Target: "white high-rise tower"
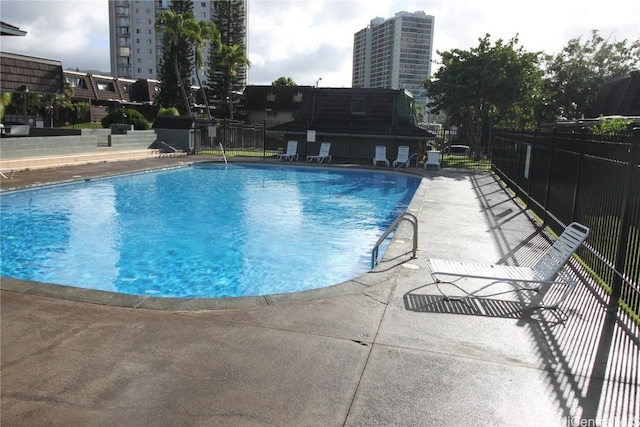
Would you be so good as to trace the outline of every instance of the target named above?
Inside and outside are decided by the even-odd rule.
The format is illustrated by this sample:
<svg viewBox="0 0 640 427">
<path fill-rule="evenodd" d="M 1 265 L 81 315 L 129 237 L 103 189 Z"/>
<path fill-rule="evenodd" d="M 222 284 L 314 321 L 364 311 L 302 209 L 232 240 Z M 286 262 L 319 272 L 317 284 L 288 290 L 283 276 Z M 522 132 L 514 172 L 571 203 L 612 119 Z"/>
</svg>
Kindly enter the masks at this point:
<svg viewBox="0 0 640 427">
<path fill-rule="evenodd" d="M 353 66 L 352 75 L 352 88 L 382 88 L 405 89 L 411 92 L 418 103 L 425 106 L 427 101 L 422 85 L 422 81 L 430 77 L 433 47 L 434 25 L 434 16 L 428 15 L 421 11 L 413 13 L 405 12 L 397 12 L 393 18 L 386 19 L 378 17 L 372 20 L 369 26 L 354 34 Z"/>
<path fill-rule="evenodd" d="M 159 64 L 163 54 L 161 33 L 155 31 L 155 23 L 158 16 L 171 5 L 171 0 L 109 0 L 110 49 L 111 69 L 111 75 L 114 77 L 134 79 L 157 79 Z M 197 20 L 211 21 L 215 14 L 217 0 L 193 0 L 193 13 Z M 245 12 L 245 47 L 247 47 L 248 21 L 248 0 L 242 0 Z M 204 81 L 204 71 L 200 69 L 201 77 Z M 195 84 L 195 74 L 192 79 Z M 209 68 L 206 63 L 204 69 Z"/>
</svg>

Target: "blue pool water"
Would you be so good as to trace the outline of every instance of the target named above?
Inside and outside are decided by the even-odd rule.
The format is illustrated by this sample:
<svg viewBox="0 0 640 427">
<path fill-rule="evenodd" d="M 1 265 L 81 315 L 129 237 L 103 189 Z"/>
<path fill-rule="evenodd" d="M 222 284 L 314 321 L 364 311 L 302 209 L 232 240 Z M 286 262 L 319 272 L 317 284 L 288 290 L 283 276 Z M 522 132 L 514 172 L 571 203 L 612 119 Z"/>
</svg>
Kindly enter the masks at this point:
<svg viewBox="0 0 640 427">
<path fill-rule="evenodd" d="M 166 297 L 229 297 L 286 293 L 328 286 L 357 277 L 370 269 L 371 249 L 381 234 L 408 205 L 420 182 L 420 178 L 385 172 L 348 170 L 332 168 L 234 164 L 227 166 L 212 163 L 161 171 L 9 193 L 1 195 L 1 235 L 2 253 L 1 276 L 6 277 L 138 295 Z"/>
</svg>

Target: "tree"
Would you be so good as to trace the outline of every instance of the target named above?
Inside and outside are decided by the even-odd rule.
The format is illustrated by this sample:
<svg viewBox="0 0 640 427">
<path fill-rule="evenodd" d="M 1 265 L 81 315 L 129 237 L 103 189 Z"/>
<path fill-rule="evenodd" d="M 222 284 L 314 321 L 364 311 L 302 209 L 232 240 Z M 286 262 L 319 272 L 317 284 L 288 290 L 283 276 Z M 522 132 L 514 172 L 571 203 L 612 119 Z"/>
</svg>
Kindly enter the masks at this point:
<svg viewBox="0 0 640 427">
<path fill-rule="evenodd" d="M 534 120 L 536 108 L 539 104 L 542 84 L 542 72 L 538 66 L 540 53 L 527 53 L 520 47 L 516 47 L 518 42 L 517 37 L 505 43 L 500 39 L 491 45 L 489 33 L 479 41 L 479 46 L 466 51 L 455 49 L 439 53 L 442 58 L 442 66 L 424 85 L 430 100 L 428 106 L 435 115 L 444 110 L 451 125 L 460 125 L 467 141 L 478 159 L 481 153 L 480 146 L 483 126 L 495 121 L 518 120 L 518 125 L 524 125 Z"/>
<path fill-rule="evenodd" d="M 597 30 L 592 30 L 590 39 L 582 43 L 580 37 L 571 39 L 557 56 L 548 55 L 545 57 L 546 71 L 546 81 L 548 90 L 551 94 L 551 107 L 554 115 L 568 119 L 577 119 L 593 114 L 593 106 L 599 90 L 604 83 L 611 78 L 620 76 L 640 67 L 640 38 L 630 43 L 626 39 L 620 42 L 605 40 Z"/>
<path fill-rule="evenodd" d="M 291 78 L 282 76 L 272 82 L 272 86 L 297 86 L 296 82 Z"/>
<path fill-rule="evenodd" d="M 10 92 L 2 92 L 4 93 L 0 93 L 0 120 L 2 120 L 4 116 L 6 109 L 7 106 L 11 104 L 12 98 L 12 93 Z"/>
<path fill-rule="evenodd" d="M 185 87 L 191 87 L 190 77 L 192 73 L 192 67 L 191 58 L 193 54 L 192 48 L 188 38 L 198 32 L 198 25 L 192 11 L 193 6 L 191 1 L 176 0 L 171 3 L 170 9 L 163 11 L 157 19 L 156 24 L 156 29 L 163 32 L 163 47 L 164 53 L 159 72 L 161 81 L 160 92 L 157 101 L 161 106 L 168 107 L 177 106 L 179 103 L 174 95 L 178 88 L 185 111 L 191 116 L 190 102 Z M 173 75 L 168 71 L 173 67 Z"/>
<path fill-rule="evenodd" d="M 189 39 L 193 47 L 195 54 L 195 62 L 196 78 L 206 106 L 207 117 L 211 120 L 210 108 L 206 92 L 201 81 L 199 71 L 204 65 L 203 50 L 207 42 L 209 42 L 211 51 L 212 50 L 220 51 L 221 47 L 220 38 L 220 34 L 215 25 L 215 24 L 205 21 L 199 21 L 195 29 L 189 35 Z"/>
<path fill-rule="evenodd" d="M 229 115 L 230 119 L 233 119 L 233 78 L 237 76 L 238 70 L 244 69 L 244 67 L 249 66 L 250 62 L 246 56 L 245 50 L 239 45 L 234 45 L 232 46 L 222 46 L 222 48 L 219 61 L 226 73 L 227 91 L 227 99 L 229 106 Z"/>
<path fill-rule="evenodd" d="M 209 54 L 209 66 L 208 79 L 206 84 L 209 97 L 216 105 L 221 116 L 232 117 L 231 107 L 239 98 L 245 86 L 248 61 L 238 65 L 231 73 L 228 66 L 229 62 L 229 50 L 234 46 L 238 46 L 235 50 L 242 50 L 246 60 L 246 52 L 245 37 L 246 33 L 245 24 L 245 12 L 243 2 L 238 0 L 220 0 L 215 2 L 216 8 L 213 20 L 220 33 L 220 41 L 225 50 L 211 48 Z"/>
</svg>

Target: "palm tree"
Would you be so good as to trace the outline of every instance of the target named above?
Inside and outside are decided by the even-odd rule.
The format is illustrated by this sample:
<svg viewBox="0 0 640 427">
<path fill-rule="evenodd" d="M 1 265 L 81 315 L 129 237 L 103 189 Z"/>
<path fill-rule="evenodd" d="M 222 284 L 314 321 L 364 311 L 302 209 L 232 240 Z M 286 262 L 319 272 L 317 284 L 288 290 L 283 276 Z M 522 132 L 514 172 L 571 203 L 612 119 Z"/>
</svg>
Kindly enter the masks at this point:
<svg viewBox="0 0 640 427">
<path fill-rule="evenodd" d="M 194 47 L 195 57 L 195 64 L 196 78 L 205 103 L 208 119 L 211 120 L 210 108 L 206 93 L 201 82 L 199 71 L 204 65 L 204 60 L 202 51 L 208 41 L 212 49 L 219 51 L 221 47 L 220 38 L 220 34 L 215 24 L 205 21 L 201 21 L 197 23 L 197 29 L 189 34 L 189 38 Z"/>
<path fill-rule="evenodd" d="M 192 116 L 189 99 L 185 90 L 178 63 L 178 52 L 180 43 L 189 38 L 194 38 L 199 30 L 199 26 L 192 12 L 178 13 L 170 9 L 161 12 L 156 22 L 156 30 L 164 30 L 163 37 L 163 44 L 170 47 L 173 53 L 174 70 L 183 99 L 189 116 Z"/>
<path fill-rule="evenodd" d="M 7 106 L 11 104 L 12 98 L 12 93 L 10 92 L 2 92 L 4 93 L 0 93 L 0 120 L 2 120 L 4 116 L 6 109 Z"/>
<path fill-rule="evenodd" d="M 239 45 L 234 45 L 230 46 L 223 46 L 221 50 L 221 55 L 220 62 L 222 66 L 226 71 L 227 83 L 227 98 L 229 103 L 230 119 L 233 119 L 232 90 L 232 77 L 236 76 L 239 69 L 245 66 L 250 66 L 250 62 L 247 57 L 244 49 Z"/>
<path fill-rule="evenodd" d="M 297 86 L 296 82 L 290 77 L 286 77 L 282 76 L 272 82 L 272 86 Z"/>
</svg>

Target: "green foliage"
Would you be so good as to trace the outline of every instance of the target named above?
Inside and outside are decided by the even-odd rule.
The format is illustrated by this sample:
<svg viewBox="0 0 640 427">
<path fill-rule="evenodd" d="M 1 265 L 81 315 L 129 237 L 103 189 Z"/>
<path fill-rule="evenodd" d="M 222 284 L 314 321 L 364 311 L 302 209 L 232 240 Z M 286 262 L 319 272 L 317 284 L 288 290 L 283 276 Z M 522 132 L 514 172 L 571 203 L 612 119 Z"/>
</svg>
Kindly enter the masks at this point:
<svg viewBox="0 0 640 427">
<path fill-rule="evenodd" d="M 158 111 L 157 116 L 179 116 L 179 112 L 177 108 L 175 107 L 163 108 L 165 107 L 160 106 Z"/>
<path fill-rule="evenodd" d="M 216 13 L 213 19 L 216 26 L 220 33 L 221 48 L 211 48 L 209 52 L 209 63 L 208 78 L 206 83 L 208 96 L 216 107 L 218 117 L 233 117 L 233 105 L 238 104 L 246 82 L 246 76 L 249 63 L 246 52 L 245 40 L 246 30 L 244 25 L 246 12 L 242 1 L 237 0 L 217 1 Z"/>
<path fill-rule="evenodd" d="M 206 43 L 209 42 L 211 50 L 220 50 L 221 46 L 220 38 L 220 34 L 215 24 L 205 21 L 199 21 L 195 27 L 191 28 L 187 33 L 188 40 L 193 46 L 195 54 L 195 67 L 197 80 L 206 108 L 206 117 L 211 120 L 210 108 L 206 92 L 202 84 L 200 76 L 200 70 L 204 65 L 204 59 L 202 51 L 204 48 Z"/>
<path fill-rule="evenodd" d="M 440 52 L 443 66 L 424 85 L 430 99 L 429 106 L 433 114 L 446 113 L 450 125 L 459 125 L 474 153 L 479 153 L 480 140 L 483 126 L 490 122 L 503 122 L 508 121 L 519 127 L 531 124 L 535 121 L 537 105 L 542 97 L 542 72 L 538 66 L 540 54 L 525 52 L 521 47 L 517 47 L 518 40 L 515 38 L 505 43 L 500 38 L 492 46 L 489 33 L 483 39 L 479 39 L 479 46 L 466 51 L 455 49 L 450 51 Z"/>
<path fill-rule="evenodd" d="M 272 86 L 297 86 L 296 82 L 290 77 L 286 77 L 282 76 L 272 82 Z"/>
<path fill-rule="evenodd" d="M 177 0 L 171 2 L 170 9 L 163 11 L 158 17 L 155 25 L 157 30 L 163 32 L 163 54 L 158 71 L 160 82 L 160 92 L 156 98 L 156 102 L 161 105 L 165 105 L 179 108 L 183 113 L 191 115 L 189 95 L 186 88 L 190 88 L 194 54 L 192 45 L 189 39 L 189 35 L 197 31 L 198 25 L 193 13 L 193 5 L 191 1 Z"/>
<path fill-rule="evenodd" d="M 88 102 L 81 101 L 83 102 L 78 102 L 75 104 L 75 108 L 77 113 L 77 121 L 82 122 L 86 122 L 90 121 L 90 118 L 91 104 Z"/>
<path fill-rule="evenodd" d="M 103 128 L 109 128 L 113 124 L 128 124 L 133 125 L 135 130 L 145 130 L 150 129 L 151 125 L 144 117 L 141 113 L 136 110 L 123 108 L 121 108 L 110 113 L 102 119 L 101 123 Z"/>
<path fill-rule="evenodd" d="M 597 125 L 589 127 L 589 130 L 594 133 L 601 134 L 605 134 L 623 132 L 629 130 L 629 125 L 633 123 L 633 120 L 629 119 L 619 118 L 607 118 L 609 119 L 604 119 Z"/>
<path fill-rule="evenodd" d="M 599 113 L 592 110 L 599 90 L 606 81 L 612 78 L 624 75 L 635 69 L 640 68 L 640 39 L 630 42 L 625 39 L 620 42 L 607 40 L 600 36 L 597 30 L 592 30 L 590 39 L 582 42 L 580 37 L 571 39 L 557 56 L 548 55 L 545 57 L 546 69 L 546 81 L 547 89 L 551 96 L 548 107 L 554 118 L 576 119 L 595 116 Z"/>
<path fill-rule="evenodd" d="M 0 93 L 0 121 L 4 118 L 5 110 L 6 112 L 6 107 L 11 104 L 12 98 L 12 93 L 10 92 L 2 92 L 4 93 Z"/>
</svg>

